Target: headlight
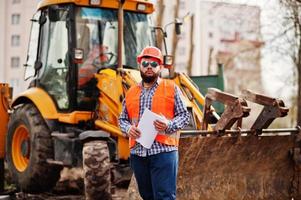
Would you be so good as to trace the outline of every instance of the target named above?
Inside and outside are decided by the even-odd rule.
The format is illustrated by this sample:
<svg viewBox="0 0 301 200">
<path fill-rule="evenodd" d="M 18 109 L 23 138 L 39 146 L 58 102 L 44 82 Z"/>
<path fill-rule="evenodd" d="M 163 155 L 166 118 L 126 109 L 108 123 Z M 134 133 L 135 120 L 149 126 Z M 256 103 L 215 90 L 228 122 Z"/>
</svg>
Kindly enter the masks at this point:
<svg viewBox="0 0 301 200">
<path fill-rule="evenodd" d="M 145 11 L 146 9 L 146 4 L 140 3 L 138 3 L 137 6 L 137 10 L 140 11 Z"/>
<path fill-rule="evenodd" d="M 90 5 L 100 5 L 101 0 L 90 0 Z"/>
</svg>

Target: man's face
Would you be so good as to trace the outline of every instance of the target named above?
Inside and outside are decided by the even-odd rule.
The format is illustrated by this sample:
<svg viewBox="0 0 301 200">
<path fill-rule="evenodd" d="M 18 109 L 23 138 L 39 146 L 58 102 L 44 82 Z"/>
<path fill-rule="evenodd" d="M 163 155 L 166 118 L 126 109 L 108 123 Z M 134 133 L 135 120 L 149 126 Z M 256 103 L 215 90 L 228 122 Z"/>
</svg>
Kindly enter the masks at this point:
<svg viewBox="0 0 301 200">
<path fill-rule="evenodd" d="M 140 72 L 142 79 L 145 83 L 151 83 L 155 81 L 159 75 L 160 73 L 161 67 L 159 64 L 159 60 L 154 58 L 142 58 L 139 66 L 140 70 Z"/>
</svg>

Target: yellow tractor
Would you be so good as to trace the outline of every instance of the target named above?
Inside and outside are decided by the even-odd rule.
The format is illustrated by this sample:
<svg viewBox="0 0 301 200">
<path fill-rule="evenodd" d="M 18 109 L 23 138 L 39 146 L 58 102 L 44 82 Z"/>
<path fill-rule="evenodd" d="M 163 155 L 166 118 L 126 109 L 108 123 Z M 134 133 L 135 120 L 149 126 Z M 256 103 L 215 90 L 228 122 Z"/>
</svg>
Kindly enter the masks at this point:
<svg viewBox="0 0 301 200">
<path fill-rule="evenodd" d="M 0 162 L 1 180 L 3 180 L 3 161 L 4 157 L 13 180 L 22 192 L 37 193 L 50 190 L 60 178 L 60 172 L 63 167 L 83 167 L 86 199 L 111 199 L 111 186 L 130 172 L 128 138 L 121 133 L 117 121 L 126 91 L 133 85 L 140 81 L 140 74 L 137 66 L 136 57 L 146 45 L 156 45 L 156 28 L 150 25 L 149 14 L 154 13 L 154 5 L 148 1 L 138 0 L 41 0 L 32 19 L 32 26 L 26 65 L 25 77 L 30 83 L 28 89 L 11 101 L 9 86 L 5 84 L 0 84 Z M 272 191 L 279 191 L 286 197 L 294 197 L 299 194 L 299 175 L 298 167 L 300 152 L 295 138 L 299 132 L 299 128 L 271 130 L 265 130 L 275 118 L 285 116 L 288 111 L 282 101 L 246 91 L 243 99 L 211 88 L 205 98 L 189 77 L 181 73 L 175 73 L 167 78 L 174 80 L 181 90 L 191 117 L 190 125 L 182 132 L 181 154 L 178 192 L 181 199 L 253 199 L 263 186 Z M 273 185 L 265 185 L 265 177 L 252 176 L 250 168 L 240 168 L 239 160 L 231 161 L 231 156 L 224 149 L 240 151 L 231 147 L 238 141 L 249 143 L 251 148 L 239 157 L 247 167 L 248 160 L 254 162 L 252 151 L 258 152 L 256 142 L 268 140 L 265 135 L 272 131 L 289 133 L 278 139 L 278 144 L 268 146 L 274 149 L 278 147 L 285 155 L 290 152 L 294 159 L 288 159 L 281 156 L 280 163 L 295 167 L 287 177 L 275 175 Z M 242 130 L 242 118 L 249 114 L 250 110 L 245 99 L 253 101 L 265 107 L 252 129 Z M 227 105 L 224 113 L 219 117 L 210 106 L 215 100 Z M 170 67 L 171 56 L 164 55 L 164 64 Z M 223 159 L 212 160 L 220 152 Z M 248 170 L 249 176 L 242 176 L 244 169 Z M 290 144 L 281 149 L 280 142 Z M 238 194 L 244 194 L 246 198 L 235 198 Z M 230 191 L 232 184 L 240 189 Z M 232 176 L 235 171 L 242 173 L 240 175 Z M 226 178 L 230 178 L 233 183 L 229 183 Z M 258 188 L 251 188 L 258 183 Z M 295 159 L 297 165 L 292 164 Z M 199 178 L 205 176 L 207 180 Z M 287 180 L 293 182 L 291 186 Z M 231 127 L 236 123 L 237 127 Z M 199 106 L 203 107 L 204 113 Z M 266 155 L 263 150 L 262 155 Z"/>
</svg>

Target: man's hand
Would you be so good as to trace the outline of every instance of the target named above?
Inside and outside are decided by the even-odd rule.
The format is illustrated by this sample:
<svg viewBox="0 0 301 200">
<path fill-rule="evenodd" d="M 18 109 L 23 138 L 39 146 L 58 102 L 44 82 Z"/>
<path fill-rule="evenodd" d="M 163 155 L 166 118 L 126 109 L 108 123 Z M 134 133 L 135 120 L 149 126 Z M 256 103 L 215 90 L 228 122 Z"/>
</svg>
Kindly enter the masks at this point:
<svg viewBox="0 0 301 200">
<path fill-rule="evenodd" d="M 160 132 L 164 132 L 167 128 L 168 126 L 168 122 L 167 119 L 164 123 L 164 121 L 156 120 L 154 122 L 155 129 Z"/>
<path fill-rule="evenodd" d="M 128 132 L 128 136 L 133 139 L 136 139 L 140 137 L 141 133 L 140 131 L 136 126 L 132 125 L 129 130 Z"/>
</svg>

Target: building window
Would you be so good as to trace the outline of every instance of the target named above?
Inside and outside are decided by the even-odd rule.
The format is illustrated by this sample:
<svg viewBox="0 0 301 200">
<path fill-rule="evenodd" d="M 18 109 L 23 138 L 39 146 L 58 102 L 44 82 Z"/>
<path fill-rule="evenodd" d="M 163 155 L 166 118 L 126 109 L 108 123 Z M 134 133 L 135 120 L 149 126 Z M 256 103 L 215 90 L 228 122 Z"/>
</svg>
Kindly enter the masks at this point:
<svg viewBox="0 0 301 200">
<path fill-rule="evenodd" d="M 20 58 L 18 57 L 12 57 L 11 60 L 11 68 L 19 68 L 20 64 Z"/>
<path fill-rule="evenodd" d="M 20 24 L 20 14 L 12 14 L 11 23 L 11 24 L 16 25 L 16 24 Z"/>
<path fill-rule="evenodd" d="M 22 1 L 20 0 L 12 0 L 12 3 L 14 4 L 18 4 Z"/>
<path fill-rule="evenodd" d="M 18 35 L 12 35 L 11 40 L 11 46 L 19 46 L 20 44 L 20 36 Z"/>
</svg>

